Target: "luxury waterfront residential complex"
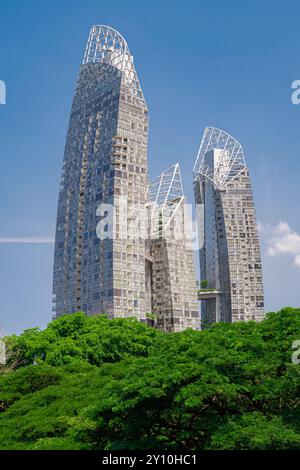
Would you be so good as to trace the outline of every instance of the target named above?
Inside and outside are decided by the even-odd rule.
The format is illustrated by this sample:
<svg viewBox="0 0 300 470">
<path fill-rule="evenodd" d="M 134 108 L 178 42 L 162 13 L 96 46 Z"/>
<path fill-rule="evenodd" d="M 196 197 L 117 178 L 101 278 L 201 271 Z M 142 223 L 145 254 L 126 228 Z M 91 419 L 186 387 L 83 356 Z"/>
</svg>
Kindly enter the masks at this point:
<svg viewBox="0 0 300 470">
<path fill-rule="evenodd" d="M 155 313 L 155 326 L 166 331 L 180 331 L 188 327 L 199 328 L 199 320 L 195 272 L 192 252 L 187 240 L 173 238 L 175 221 L 184 227 L 187 218 L 182 208 L 184 201 L 180 173 L 178 164 L 162 174 L 149 187 L 147 158 L 148 118 L 147 107 L 129 48 L 123 37 L 115 30 L 106 26 L 92 26 L 83 60 L 78 77 L 72 107 L 66 143 L 58 206 L 54 262 L 53 298 L 55 317 L 81 310 L 90 315 L 105 313 L 110 317 L 134 317 L 146 322 L 148 313 Z"/>
<path fill-rule="evenodd" d="M 205 130 L 194 167 L 194 183 L 195 199 L 198 206 L 198 226 L 200 241 L 200 263 L 201 279 L 205 284 L 205 289 L 200 290 L 199 297 L 201 299 L 202 321 L 208 323 L 219 321 L 231 322 L 243 320 L 262 320 L 264 313 L 264 301 L 260 247 L 256 223 L 255 211 L 250 178 L 242 147 L 238 141 L 223 131 L 209 126 Z"/>
</svg>

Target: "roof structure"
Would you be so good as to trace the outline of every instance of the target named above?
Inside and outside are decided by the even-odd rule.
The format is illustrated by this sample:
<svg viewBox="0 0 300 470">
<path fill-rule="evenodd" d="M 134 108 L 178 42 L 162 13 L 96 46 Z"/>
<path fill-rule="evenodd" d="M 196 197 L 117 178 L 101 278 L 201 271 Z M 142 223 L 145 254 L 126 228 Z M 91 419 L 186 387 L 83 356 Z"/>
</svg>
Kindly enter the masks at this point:
<svg viewBox="0 0 300 470">
<path fill-rule="evenodd" d="M 148 198 L 151 203 L 151 218 L 153 219 L 159 217 L 162 223 L 164 229 L 166 229 L 170 222 L 176 210 L 184 199 L 184 196 L 182 182 L 179 164 L 176 163 L 163 172 L 150 183 L 148 190 Z"/>
<path fill-rule="evenodd" d="M 218 189 L 223 189 L 242 171 L 246 168 L 245 158 L 241 144 L 233 137 L 224 131 L 213 127 L 206 127 L 202 139 L 194 167 L 193 173 L 194 177 L 194 181 L 199 179 L 200 177 L 204 177 L 213 182 Z M 218 149 L 222 151 L 221 156 L 218 161 L 216 166 L 209 165 L 206 160 L 206 154 L 213 149 Z"/>
<path fill-rule="evenodd" d="M 111 27 L 104 25 L 94 25 L 91 28 L 82 64 L 85 65 L 89 63 L 105 63 L 117 68 L 124 73 L 124 76 L 127 82 L 131 86 L 133 94 L 144 99 L 136 71 L 134 66 L 133 59 L 126 41 L 120 33 Z"/>
<path fill-rule="evenodd" d="M 176 163 L 163 172 L 152 181 L 149 186 L 148 193 L 150 199 L 154 206 L 153 211 L 158 206 L 162 207 L 168 203 L 172 203 L 176 200 L 180 199 L 183 195 L 183 189 L 179 165 L 180 164 Z"/>
</svg>

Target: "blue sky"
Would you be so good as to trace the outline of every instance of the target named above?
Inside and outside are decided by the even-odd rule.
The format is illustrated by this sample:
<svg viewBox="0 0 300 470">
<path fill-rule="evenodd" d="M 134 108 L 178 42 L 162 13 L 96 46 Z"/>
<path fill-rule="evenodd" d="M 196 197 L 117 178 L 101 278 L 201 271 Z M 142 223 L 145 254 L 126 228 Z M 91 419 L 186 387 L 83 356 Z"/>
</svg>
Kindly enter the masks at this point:
<svg viewBox="0 0 300 470">
<path fill-rule="evenodd" d="M 53 245 L 45 242 L 54 236 L 58 188 L 69 115 L 76 77 L 91 24 L 108 24 L 120 31 L 127 41 L 132 52 L 150 112 L 149 165 L 151 178 L 174 162 L 180 162 L 185 188 L 189 201 L 193 200 L 191 171 L 204 127 L 210 125 L 221 128 L 235 136 L 243 145 L 252 178 L 262 243 L 266 304 L 266 310 L 277 309 L 285 305 L 299 306 L 300 276 L 300 232 L 299 188 L 300 107 L 291 103 L 291 83 L 300 78 L 299 29 L 300 3 L 296 0 L 215 0 L 157 1 L 47 0 L 6 0 L 0 3 L 0 79 L 7 83 L 7 105 L 0 105 L 0 153 L 1 161 L 0 184 L 0 258 L 1 266 L 0 277 L 1 295 L 0 328 L 7 334 L 35 326 L 44 327 L 51 318 L 51 298 Z"/>
</svg>

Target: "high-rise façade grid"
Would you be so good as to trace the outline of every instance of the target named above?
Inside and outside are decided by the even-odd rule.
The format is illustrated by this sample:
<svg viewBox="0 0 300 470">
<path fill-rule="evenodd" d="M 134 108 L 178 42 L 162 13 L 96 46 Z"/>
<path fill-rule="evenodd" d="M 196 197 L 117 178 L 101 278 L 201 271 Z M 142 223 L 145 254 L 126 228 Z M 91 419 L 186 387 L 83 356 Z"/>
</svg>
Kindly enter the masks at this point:
<svg viewBox="0 0 300 470">
<path fill-rule="evenodd" d="M 96 232 L 97 224 L 105 214 L 96 210 L 102 204 L 115 204 L 116 217 L 120 217 L 119 200 L 123 195 L 129 203 L 144 204 L 148 181 L 147 176 L 148 111 L 127 43 L 117 31 L 105 26 L 92 26 L 82 65 L 79 72 L 71 113 L 66 143 L 58 208 L 54 266 L 54 298 L 56 315 L 67 314 L 81 310 L 91 314 L 106 313 L 110 315 L 132 315 L 139 318 L 145 316 L 145 271 L 144 267 L 145 245 L 142 239 L 128 240 L 118 236 L 119 227 L 115 225 L 115 236 L 100 240 Z"/>
<path fill-rule="evenodd" d="M 260 247 L 256 223 L 255 211 L 250 178 L 242 147 L 238 141 L 225 132 L 208 126 L 205 130 L 194 167 L 194 183 L 195 199 L 198 206 L 198 229 L 200 237 L 200 266 L 201 280 L 207 282 L 207 290 L 203 289 L 199 296 L 202 301 L 202 320 L 203 324 L 217 321 L 262 320 L 264 313 L 264 301 Z"/>
<path fill-rule="evenodd" d="M 183 244 L 176 256 L 176 262 L 171 257 L 170 245 L 160 236 L 165 252 L 158 250 L 159 242 L 150 240 L 141 233 L 136 236 L 123 236 L 133 227 L 151 225 L 152 215 L 148 218 L 151 205 L 150 189 L 147 196 L 148 180 L 147 151 L 148 129 L 148 111 L 127 43 L 119 33 L 110 27 L 100 25 L 92 27 L 76 86 L 72 107 L 66 143 L 58 206 L 54 262 L 54 273 L 53 288 L 55 317 L 81 310 L 90 315 L 105 313 L 111 316 L 132 316 L 146 322 L 147 312 L 155 311 L 158 327 L 167 331 L 179 331 L 189 326 L 197 327 L 196 285 L 194 268 Z M 185 283 L 188 288 L 182 293 L 180 276 L 175 274 L 181 265 L 190 270 Z M 97 229 L 100 223 L 105 230 L 107 219 L 110 236 L 100 238 Z M 113 204 L 114 210 L 112 219 L 106 216 Z M 160 288 L 158 272 L 165 277 Z M 170 286 L 169 293 L 165 293 L 165 281 Z"/>
<path fill-rule="evenodd" d="M 186 211 L 186 201 L 184 195 L 180 170 L 178 162 L 160 174 L 149 186 L 149 190 L 147 195 L 149 211 L 148 215 L 151 244 L 146 246 L 146 255 L 149 254 L 151 261 L 151 298 L 152 312 L 157 316 L 157 326 L 164 331 L 181 331 L 187 328 L 200 329 L 199 311 L 196 287 L 194 260 L 191 236 L 192 230 L 190 225 L 191 219 Z"/>
</svg>

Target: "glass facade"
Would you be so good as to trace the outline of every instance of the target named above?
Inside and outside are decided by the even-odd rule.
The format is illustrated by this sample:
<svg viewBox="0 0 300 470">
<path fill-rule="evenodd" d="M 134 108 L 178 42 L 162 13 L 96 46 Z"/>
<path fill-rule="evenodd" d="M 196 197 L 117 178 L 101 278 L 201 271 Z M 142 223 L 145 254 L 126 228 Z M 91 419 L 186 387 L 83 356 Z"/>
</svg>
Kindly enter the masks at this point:
<svg viewBox="0 0 300 470">
<path fill-rule="evenodd" d="M 102 26 L 94 26 L 91 31 L 83 64 L 80 69 L 73 102 L 66 143 L 58 207 L 54 265 L 54 298 L 56 315 L 67 314 L 80 310 L 90 314 L 106 313 L 111 316 L 135 316 L 143 319 L 148 308 L 145 304 L 145 241 L 141 238 L 126 240 L 119 232 L 118 224 L 110 224 L 114 233 L 104 239 L 98 238 L 97 229 L 105 215 L 105 206 L 113 205 L 116 217 L 125 217 L 125 224 L 130 222 L 130 204 L 144 204 L 147 185 L 147 160 L 148 112 L 133 64 L 133 59 L 123 38 L 113 29 Z M 124 198 L 128 204 L 120 207 Z M 140 214 L 135 213 L 136 220 Z"/>
<path fill-rule="evenodd" d="M 199 221 L 199 231 L 201 235 L 200 262 L 201 279 L 207 281 L 207 286 L 210 291 L 200 293 L 202 317 L 203 323 L 219 321 L 231 322 L 245 320 L 262 320 L 264 315 L 264 301 L 261 256 L 250 177 L 241 145 L 232 137 L 223 131 L 213 128 L 206 128 L 203 137 L 194 170 L 194 186 L 196 203 L 202 207 L 201 217 Z"/>
</svg>

